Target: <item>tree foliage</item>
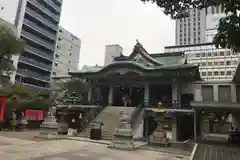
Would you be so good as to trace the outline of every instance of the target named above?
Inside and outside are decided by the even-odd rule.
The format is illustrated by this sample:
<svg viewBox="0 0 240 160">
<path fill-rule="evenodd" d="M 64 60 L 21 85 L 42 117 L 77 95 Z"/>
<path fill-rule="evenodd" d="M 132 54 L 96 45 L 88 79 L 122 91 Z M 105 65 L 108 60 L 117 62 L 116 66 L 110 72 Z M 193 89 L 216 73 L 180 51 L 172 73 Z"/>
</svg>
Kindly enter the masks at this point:
<svg viewBox="0 0 240 160">
<path fill-rule="evenodd" d="M 75 92 L 77 96 L 79 96 L 83 94 L 88 92 L 89 90 L 89 86 L 88 82 L 84 81 L 86 80 L 80 79 L 73 79 L 67 82 L 63 83 L 63 88 L 67 90 L 70 93 Z"/>
<path fill-rule="evenodd" d="M 8 97 L 6 110 L 7 108 L 8 112 L 11 112 L 13 110 L 21 110 L 23 111 L 27 109 L 40 109 L 46 111 L 47 111 L 50 106 L 51 108 L 51 100 L 47 98 L 42 97 L 41 95 L 35 92 L 33 92 L 24 87 L 23 85 L 19 84 L 7 84 L 0 88 L 0 96 L 6 96 Z"/>
<path fill-rule="evenodd" d="M 0 26 L 0 78 L 1 76 L 0 81 L 1 83 L 3 78 L 3 73 L 7 74 L 8 75 L 12 74 L 12 73 L 15 69 L 13 65 L 13 63 L 11 59 L 13 55 L 17 55 L 22 53 L 24 50 L 24 42 L 15 35 L 11 28 L 9 28 L 5 26 Z"/>
<path fill-rule="evenodd" d="M 167 15 L 171 16 L 172 19 L 175 19 L 184 18 L 188 16 L 189 10 L 194 9 L 205 9 L 210 6 L 217 6 L 221 5 L 225 12 L 225 16 L 224 17 L 220 19 L 219 24 L 217 28 L 217 33 L 214 38 L 213 43 L 214 43 L 216 47 L 229 48 L 233 49 L 234 51 L 238 50 L 240 43 L 240 18 L 238 13 L 240 9 L 240 1 L 238 0 L 168 0 L 170 1 L 162 0 L 140 0 L 143 2 L 150 2 L 155 3 L 158 7 L 162 8 L 164 13 Z"/>
<path fill-rule="evenodd" d="M 86 80 L 82 79 L 72 79 L 66 82 L 58 83 L 58 86 L 60 86 L 60 89 L 62 93 L 57 96 L 59 98 L 56 98 L 56 102 L 64 105 L 67 104 L 69 104 L 71 100 L 72 97 L 73 99 L 72 93 L 76 93 L 73 95 L 76 96 L 76 103 L 87 103 L 88 101 L 88 93 L 90 85 L 89 84 Z"/>
</svg>

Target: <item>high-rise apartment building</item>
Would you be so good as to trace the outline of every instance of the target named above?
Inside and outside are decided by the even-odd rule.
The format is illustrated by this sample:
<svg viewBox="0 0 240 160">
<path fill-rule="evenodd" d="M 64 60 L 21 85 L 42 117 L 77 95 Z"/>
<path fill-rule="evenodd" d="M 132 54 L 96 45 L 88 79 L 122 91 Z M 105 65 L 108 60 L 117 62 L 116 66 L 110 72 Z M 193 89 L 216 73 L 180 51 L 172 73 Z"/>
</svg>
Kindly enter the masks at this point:
<svg viewBox="0 0 240 160">
<path fill-rule="evenodd" d="M 55 49 L 54 60 L 53 67 L 52 76 L 67 76 L 69 71 L 70 72 L 77 71 L 78 69 L 79 60 L 81 44 L 81 40 L 77 37 L 65 29 L 61 27 L 59 27 L 58 35 L 57 37 Z"/>
<path fill-rule="evenodd" d="M 176 45 L 182 45 L 195 44 L 202 43 L 206 42 L 206 26 L 207 20 L 206 18 L 208 14 L 221 14 L 223 11 L 222 7 L 220 6 L 216 7 L 209 7 L 206 9 L 198 10 L 200 9 L 191 9 L 189 12 L 189 16 L 185 18 L 183 18 L 176 20 L 176 34 L 175 41 Z"/>
<path fill-rule="evenodd" d="M 62 0 L 4 0 L 0 2 L 0 17 L 4 18 L 7 21 L 14 24 L 18 29 L 18 33 L 21 38 L 26 42 L 25 49 L 24 53 L 20 57 L 15 60 L 18 61 L 17 70 L 15 76 L 15 83 L 22 83 L 27 87 L 35 91 L 39 92 L 48 90 L 50 86 L 50 82 L 55 46 L 59 25 L 62 4 Z"/>
<path fill-rule="evenodd" d="M 106 45 L 105 48 L 105 54 L 104 65 L 105 65 L 109 64 L 113 62 L 115 57 L 119 57 L 122 53 L 123 52 L 123 48 L 119 45 L 118 44 L 114 44 L 112 45 Z"/>
</svg>

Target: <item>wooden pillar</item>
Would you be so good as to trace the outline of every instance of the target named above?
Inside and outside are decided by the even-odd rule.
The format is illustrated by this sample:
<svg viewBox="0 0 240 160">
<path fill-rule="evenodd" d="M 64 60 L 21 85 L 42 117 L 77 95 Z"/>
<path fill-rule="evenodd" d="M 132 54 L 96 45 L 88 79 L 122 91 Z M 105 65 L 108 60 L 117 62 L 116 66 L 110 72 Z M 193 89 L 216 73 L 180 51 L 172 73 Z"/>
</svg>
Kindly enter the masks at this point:
<svg viewBox="0 0 240 160">
<path fill-rule="evenodd" d="M 144 105 L 147 106 L 148 106 L 149 102 L 149 84 L 145 84 L 144 93 Z"/>
<path fill-rule="evenodd" d="M 202 132 L 201 121 L 202 117 L 200 111 L 198 110 L 194 110 L 194 140 L 197 141 L 201 140 L 202 136 L 203 132 L 202 134 L 203 130 Z"/>
<path fill-rule="evenodd" d="M 90 87 L 88 93 L 88 102 L 92 102 L 92 89 L 93 91 L 92 87 Z"/>
<path fill-rule="evenodd" d="M 111 86 L 110 85 L 109 90 L 108 102 L 109 103 L 107 104 L 111 106 L 113 103 L 113 89 L 115 89 Z"/>
</svg>

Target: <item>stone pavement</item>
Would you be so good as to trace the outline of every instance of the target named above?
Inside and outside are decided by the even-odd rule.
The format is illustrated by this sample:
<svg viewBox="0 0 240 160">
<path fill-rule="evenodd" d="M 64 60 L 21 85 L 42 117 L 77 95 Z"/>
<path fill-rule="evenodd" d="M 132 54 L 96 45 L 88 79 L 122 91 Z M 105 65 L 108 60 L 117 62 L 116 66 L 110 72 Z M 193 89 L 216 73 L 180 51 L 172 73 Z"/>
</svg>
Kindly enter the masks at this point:
<svg viewBox="0 0 240 160">
<path fill-rule="evenodd" d="M 12 138 L 0 137 L 0 154 L 1 160 L 77 160 L 81 159 L 88 160 L 109 160 L 136 159 L 141 160 L 145 159 L 156 160 L 169 160 L 173 159 L 177 160 L 180 155 L 160 152 L 148 151 L 143 150 L 129 151 L 121 151 L 107 148 L 107 145 L 80 141 L 67 140 L 49 141 L 36 142 L 36 141 L 23 140 Z M 188 156 L 183 156 L 184 159 L 180 160 L 188 159 Z"/>
</svg>

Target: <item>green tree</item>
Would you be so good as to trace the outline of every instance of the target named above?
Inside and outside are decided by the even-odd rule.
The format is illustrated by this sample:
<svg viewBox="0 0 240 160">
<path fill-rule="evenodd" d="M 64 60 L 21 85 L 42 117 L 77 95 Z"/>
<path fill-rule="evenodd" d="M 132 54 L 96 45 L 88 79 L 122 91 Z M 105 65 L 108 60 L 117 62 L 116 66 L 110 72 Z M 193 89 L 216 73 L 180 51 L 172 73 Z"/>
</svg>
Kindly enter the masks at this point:
<svg viewBox="0 0 240 160">
<path fill-rule="evenodd" d="M 65 89 L 70 93 L 75 92 L 77 96 L 79 96 L 83 94 L 88 92 L 89 90 L 89 86 L 88 82 L 84 81 L 86 80 L 80 79 L 73 79 L 69 81 L 62 84 L 63 88 L 64 89 Z"/>
<path fill-rule="evenodd" d="M 88 103 L 88 93 L 90 85 L 89 84 L 86 80 L 82 79 L 72 79 L 66 82 L 60 83 L 57 85 L 60 86 L 60 90 L 63 91 L 58 97 L 56 101 L 61 104 L 66 104 L 70 103 L 72 96 L 73 98 L 72 93 L 75 93 L 76 98 L 77 97 L 76 101 L 78 101 L 75 103 Z"/>
<path fill-rule="evenodd" d="M 52 104 L 50 99 L 42 97 L 41 95 L 35 92 L 33 92 L 24 87 L 22 84 L 7 84 L 0 88 L 0 96 L 2 96 L 4 95 L 8 97 L 7 103 L 6 112 L 8 115 L 13 111 L 11 110 L 16 110 L 23 111 L 27 109 L 38 109 L 42 110 L 47 111 L 49 107 L 51 107 Z"/>
<path fill-rule="evenodd" d="M 4 81 L 3 78 L 4 78 L 3 73 L 7 74 L 8 75 L 12 74 L 12 73 L 15 69 L 12 62 L 11 58 L 13 55 L 17 55 L 21 54 L 24 50 L 24 42 L 16 36 L 11 28 L 7 27 L 2 25 L 1 27 L 0 25 L 0 84 L 5 82 Z"/>
<path fill-rule="evenodd" d="M 240 9 L 240 1 L 238 0 L 140 0 L 143 2 L 150 2 L 154 3 L 159 7 L 163 9 L 164 14 L 171 16 L 172 19 L 175 19 L 184 18 L 188 16 L 188 11 L 191 9 L 195 8 L 202 9 L 206 8 L 210 6 L 217 6 L 221 5 L 225 12 L 225 16 L 224 17 L 220 19 L 219 24 L 217 30 L 218 31 L 214 38 L 213 43 L 217 47 L 227 48 L 231 49 L 235 51 L 239 50 L 240 42 L 240 18 L 238 13 Z"/>
</svg>

